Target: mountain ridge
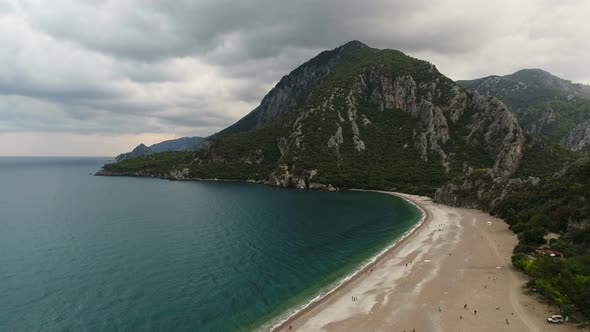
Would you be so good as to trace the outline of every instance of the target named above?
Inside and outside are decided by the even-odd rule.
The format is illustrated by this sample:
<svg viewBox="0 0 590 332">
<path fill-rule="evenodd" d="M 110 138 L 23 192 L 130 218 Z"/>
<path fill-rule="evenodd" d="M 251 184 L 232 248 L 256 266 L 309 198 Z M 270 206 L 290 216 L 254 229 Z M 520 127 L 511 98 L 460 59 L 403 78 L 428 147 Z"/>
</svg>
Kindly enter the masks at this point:
<svg viewBox="0 0 590 332">
<path fill-rule="evenodd" d="M 360 49 L 373 49 L 357 40 L 353 40 L 342 45 L 332 50 L 324 51 L 296 68 L 287 75 L 283 76 L 267 95 L 264 96 L 259 106 L 257 107 L 235 123 L 217 133 L 210 136 L 212 138 L 226 134 L 246 131 L 260 127 L 270 122 L 298 103 L 298 99 L 305 98 L 311 89 L 323 78 L 328 75 L 331 68 L 342 60 L 343 54 L 349 52 Z M 294 95 L 290 94 L 295 91 Z"/>
<path fill-rule="evenodd" d="M 494 75 L 472 80 L 456 81 L 462 86 L 487 96 L 494 96 L 500 99 L 514 111 L 523 127 L 532 133 L 548 136 L 551 140 L 575 151 L 585 151 L 590 148 L 590 137 L 584 133 L 590 132 L 590 85 L 575 83 L 558 77 L 540 69 L 522 69 L 512 74 L 501 76 Z"/>
<path fill-rule="evenodd" d="M 279 186 L 293 186 L 298 188 L 363 187 L 395 188 L 404 190 L 434 193 L 435 188 L 469 168 L 486 168 L 496 176 L 505 177 L 515 172 L 521 157 L 525 136 L 516 119 L 504 104 L 494 97 L 484 97 L 463 89 L 438 71 L 431 63 L 408 56 L 399 51 L 373 49 L 357 41 L 353 41 L 330 51 L 324 51 L 283 77 L 263 99 L 261 105 L 233 125 L 211 137 L 193 157 L 189 167 L 174 170 L 173 174 L 183 174 L 195 178 L 220 178 L 260 181 Z M 409 171 L 413 165 L 429 176 L 421 177 Z M 403 156 L 404 164 L 392 159 L 394 155 Z M 395 146 L 387 144 L 387 140 L 395 140 Z"/>
<path fill-rule="evenodd" d="M 206 139 L 201 137 L 183 137 L 181 138 L 167 140 L 154 144 L 149 147 L 142 143 L 141 143 L 130 152 L 119 154 L 115 159 L 116 163 L 128 159 L 169 151 L 190 151 L 197 150 L 204 143 Z"/>
</svg>

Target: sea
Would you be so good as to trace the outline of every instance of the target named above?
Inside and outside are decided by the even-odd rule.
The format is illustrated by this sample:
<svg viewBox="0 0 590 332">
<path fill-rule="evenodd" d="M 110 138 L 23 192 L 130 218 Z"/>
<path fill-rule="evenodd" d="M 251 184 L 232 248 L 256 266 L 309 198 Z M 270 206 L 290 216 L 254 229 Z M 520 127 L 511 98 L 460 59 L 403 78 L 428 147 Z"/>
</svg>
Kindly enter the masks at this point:
<svg viewBox="0 0 590 332">
<path fill-rule="evenodd" d="M 92 176 L 110 158 L 0 157 L 0 331 L 249 331 L 267 328 L 331 288 L 398 239 L 420 220 L 421 214 L 417 208 L 400 198 L 379 193 L 361 192 L 329 192 L 283 189 L 254 184 L 218 182 L 173 181 L 150 178 Z"/>
</svg>

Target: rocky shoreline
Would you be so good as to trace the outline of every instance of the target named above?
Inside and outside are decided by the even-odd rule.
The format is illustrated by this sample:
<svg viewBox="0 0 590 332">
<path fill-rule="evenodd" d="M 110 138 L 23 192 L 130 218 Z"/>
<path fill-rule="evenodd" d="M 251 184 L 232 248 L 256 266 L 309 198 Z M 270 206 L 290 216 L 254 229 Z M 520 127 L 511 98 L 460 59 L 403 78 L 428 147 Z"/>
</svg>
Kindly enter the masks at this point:
<svg viewBox="0 0 590 332">
<path fill-rule="evenodd" d="M 135 177 L 156 178 L 174 181 L 193 181 L 216 182 L 226 182 L 249 183 L 267 185 L 275 187 L 290 188 L 305 190 L 317 190 L 334 192 L 342 190 L 340 188 L 327 184 L 312 182 L 306 177 L 290 176 L 282 178 L 278 178 L 274 177 L 269 180 L 255 180 L 251 179 L 247 180 L 210 178 L 200 178 L 188 177 L 188 172 L 171 172 L 167 174 L 152 174 L 145 172 L 138 171 L 136 172 L 114 172 L 101 169 L 96 172 L 94 176 L 127 177 Z"/>
</svg>

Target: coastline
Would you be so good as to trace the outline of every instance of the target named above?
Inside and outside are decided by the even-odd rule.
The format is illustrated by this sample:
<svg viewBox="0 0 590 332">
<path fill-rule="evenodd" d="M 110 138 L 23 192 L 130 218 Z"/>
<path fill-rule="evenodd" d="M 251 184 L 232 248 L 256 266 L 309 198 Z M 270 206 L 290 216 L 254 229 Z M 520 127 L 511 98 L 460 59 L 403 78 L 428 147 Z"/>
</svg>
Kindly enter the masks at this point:
<svg viewBox="0 0 590 332">
<path fill-rule="evenodd" d="M 403 235 L 328 290 L 290 312 L 267 322 L 257 329 L 275 331 L 403 330 L 436 331 L 545 331 L 547 327 L 546 317 L 559 313 L 557 309 L 547 304 L 534 295 L 524 293 L 522 287 L 528 280 L 525 275 L 513 268 L 511 262 L 512 251 L 518 242 L 516 236 L 504 221 L 479 210 L 453 207 L 435 203 L 428 197 L 386 191 L 349 189 L 353 191 L 376 192 L 400 197 L 416 207 L 422 212 L 424 218 Z M 427 274 L 422 265 L 415 274 L 413 260 L 409 261 L 411 273 L 403 269 L 403 264 L 399 264 L 403 256 L 417 258 L 417 266 L 424 254 L 447 257 L 441 248 L 444 244 L 431 228 L 429 233 L 425 228 L 432 226 L 432 220 L 443 223 L 433 226 L 446 234 L 441 238 L 449 237 L 451 228 L 457 232 L 451 239 L 451 251 L 460 247 L 468 254 L 463 254 L 466 265 L 454 263 L 453 268 L 429 259 L 422 262 L 435 268 Z M 272 185 L 266 182 L 247 180 L 201 179 L 191 178 L 171 178 L 133 174 L 118 174 L 114 176 L 151 177 L 174 180 L 220 182 L 236 182 Z M 577 331 L 574 324 L 551 324 L 551 331 Z M 350 307 L 351 296 L 358 299 L 357 293 L 368 295 L 368 300 L 361 300 L 360 309 Z M 404 299 L 396 301 L 402 308 L 393 307 L 390 298 L 401 295 L 394 291 L 402 285 L 401 294 Z M 478 307 L 470 317 L 466 302 L 463 308 L 464 301 Z M 494 287 L 488 288 L 485 278 L 493 281 Z M 377 283 L 373 279 L 379 273 L 382 280 Z M 483 267 L 477 262 L 478 258 L 485 262 Z M 481 307 L 485 307 L 487 311 L 483 316 Z M 392 316 L 399 316 L 397 321 L 392 321 Z M 390 278 L 382 278 L 385 272 Z M 434 309 L 438 304 L 438 314 Z"/>
<path fill-rule="evenodd" d="M 524 293 L 522 286 L 527 280 L 523 274 L 512 268 L 510 257 L 517 240 L 504 221 L 477 210 L 451 207 L 434 203 L 430 198 L 390 192 L 375 191 L 398 196 L 419 207 L 424 214 L 424 220 L 407 235 L 384 250 L 370 263 L 364 266 L 330 291 L 323 294 L 272 326 L 271 331 L 371 331 L 375 330 L 440 331 L 547 331 L 546 317 L 556 313 L 556 309 L 541 302 L 538 298 Z M 560 324 L 549 327 L 553 331 L 576 331 L 574 324 Z"/>
<path fill-rule="evenodd" d="M 394 192 L 359 189 L 351 189 L 348 191 L 371 192 L 375 192 L 398 197 L 404 200 L 419 210 L 421 214 L 420 220 L 400 237 L 394 241 L 384 249 L 379 252 L 358 268 L 338 282 L 329 290 L 318 295 L 310 301 L 294 310 L 285 317 L 276 322 L 271 322 L 269 331 L 276 331 L 287 328 L 290 323 L 296 320 L 340 290 L 349 285 L 368 272 L 389 254 L 401 246 L 413 236 L 419 229 L 430 221 L 431 217 L 430 211 L 426 210 L 416 201 L 412 197 L 415 195 Z"/>
</svg>

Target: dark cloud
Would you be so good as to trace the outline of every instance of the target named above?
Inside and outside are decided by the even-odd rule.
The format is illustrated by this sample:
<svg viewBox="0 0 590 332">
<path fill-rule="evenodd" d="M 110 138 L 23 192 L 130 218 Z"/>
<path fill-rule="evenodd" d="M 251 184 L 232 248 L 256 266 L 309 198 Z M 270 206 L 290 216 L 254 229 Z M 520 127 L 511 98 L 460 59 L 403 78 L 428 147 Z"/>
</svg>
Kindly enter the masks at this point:
<svg viewBox="0 0 590 332">
<path fill-rule="evenodd" d="M 485 6 L 471 2 L 448 1 L 453 5 L 438 5 L 426 0 L 376 1 L 319 1 L 306 0 L 287 2 L 269 0 L 247 1 L 199 1 L 137 0 L 132 1 L 70 2 L 55 2 L 50 6 L 41 5 L 37 2 L 25 1 L 27 17 L 31 25 L 59 40 L 67 40 L 92 50 L 113 56 L 148 61 L 171 57 L 203 56 L 212 61 L 232 62 L 278 56 L 286 47 L 322 49 L 335 47 L 352 39 L 357 39 L 379 46 L 400 48 L 411 51 L 434 50 L 445 53 L 461 53 L 485 41 L 494 31 L 494 17 L 486 17 Z"/>
<path fill-rule="evenodd" d="M 0 64 L 0 131 L 18 131 L 125 134 L 132 133 L 198 134 L 207 135 L 232 123 L 255 107 L 267 91 L 284 75 L 322 50 L 333 48 L 354 39 L 379 48 L 393 48 L 434 63 L 444 73 L 456 80 L 492 74 L 507 74 L 523 67 L 540 67 L 572 81 L 590 82 L 590 67 L 584 65 L 590 56 L 589 27 L 585 16 L 590 10 L 590 3 L 583 0 L 557 2 L 549 0 L 498 1 L 446 0 L 433 2 L 425 0 L 327 1 L 301 0 L 288 2 L 268 0 L 237 1 L 151 0 L 90 0 L 68 1 L 7 0 L 0 2 Z"/>
</svg>

